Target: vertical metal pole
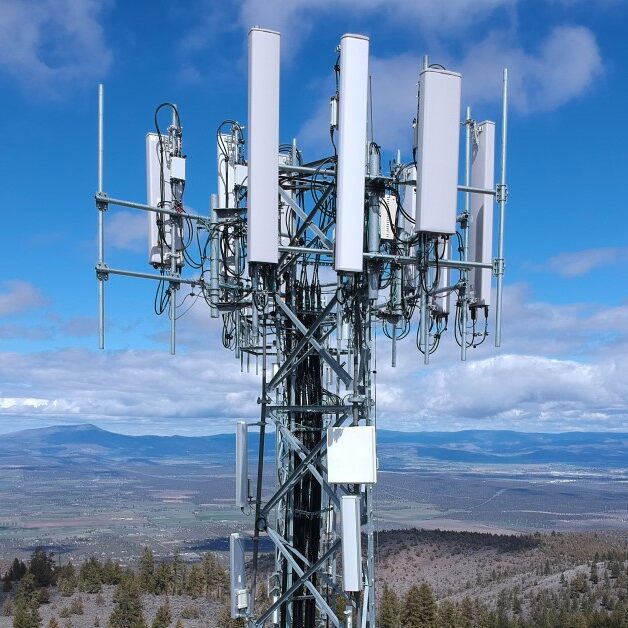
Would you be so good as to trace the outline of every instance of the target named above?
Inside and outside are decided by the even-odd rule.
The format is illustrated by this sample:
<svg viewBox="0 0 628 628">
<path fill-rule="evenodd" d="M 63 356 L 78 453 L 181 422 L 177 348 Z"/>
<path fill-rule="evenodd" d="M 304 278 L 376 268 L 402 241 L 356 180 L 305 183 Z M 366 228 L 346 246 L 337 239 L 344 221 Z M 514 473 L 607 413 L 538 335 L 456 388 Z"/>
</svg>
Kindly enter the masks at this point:
<svg viewBox="0 0 628 628">
<path fill-rule="evenodd" d="M 420 340 L 424 350 L 424 364 L 429 365 L 429 338 L 428 323 L 427 300 L 427 295 L 425 291 L 422 291 L 420 306 L 420 322 L 421 326 L 420 335 Z"/>
<path fill-rule="evenodd" d="M 364 385 L 366 396 L 365 412 L 367 425 L 374 425 L 372 412 L 373 408 L 371 404 L 372 396 L 372 363 L 373 331 L 372 314 L 369 301 L 366 300 L 367 316 L 364 322 L 363 336 L 366 344 L 366 364 L 364 368 Z M 374 530 L 373 485 L 366 485 L 365 490 L 366 507 L 367 557 L 366 573 L 368 590 L 372 594 L 375 589 L 375 555 Z M 368 625 L 365 618 L 363 623 L 371 628 L 375 628 L 376 622 L 376 601 L 374 595 L 369 595 L 366 601 L 367 603 L 364 612 L 368 617 Z"/>
<path fill-rule="evenodd" d="M 170 284 L 170 316 L 171 322 L 170 345 L 170 351 L 171 355 L 175 355 L 176 351 L 176 284 L 172 281 Z M 173 227 L 171 230 L 171 276 L 176 274 L 175 243 L 174 218 L 173 219 Z"/>
<path fill-rule="evenodd" d="M 252 564 L 251 597 L 249 608 L 249 613 L 254 614 L 257 582 L 257 575 L 259 547 L 259 535 L 261 531 L 259 527 L 260 513 L 263 492 L 262 491 L 266 419 L 266 409 L 268 397 L 266 388 L 267 384 L 267 348 L 266 307 L 267 295 L 266 293 L 262 313 L 262 340 L 263 344 L 262 355 L 262 398 L 259 436 L 258 455 L 258 467 L 255 504 L 255 519 L 253 539 L 253 557 Z M 264 285 L 265 290 L 268 291 L 268 286 Z"/>
<path fill-rule="evenodd" d="M 469 283 L 469 270 L 465 268 L 462 272 L 464 280 L 464 290 L 462 302 L 461 356 L 461 360 L 466 361 L 467 345 L 467 326 Z M 465 125 L 466 129 L 465 134 L 465 185 L 468 187 L 470 183 L 470 156 L 471 134 L 471 109 L 467 106 Z M 470 192 L 465 192 L 465 209 L 462 224 L 464 231 L 464 245 L 463 258 L 465 262 L 468 261 L 469 238 L 469 222 Z"/>
<path fill-rule="evenodd" d="M 103 191 L 104 134 L 104 86 L 101 82 L 98 87 L 98 184 L 97 191 L 100 195 Z M 105 305 L 104 276 L 98 275 L 99 328 L 99 349 L 104 349 L 105 341 Z M 98 262 L 101 267 L 104 263 L 104 216 L 105 206 L 98 204 Z"/>
<path fill-rule="evenodd" d="M 496 319 L 495 347 L 501 347 L 501 332 L 503 283 L 504 265 L 504 235 L 505 213 L 506 198 L 507 190 L 506 185 L 507 151 L 507 130 L 508 96 L 508 70 L 504 67 L 503 76 L 502 111 L 502 132 L 500 193 L 498 196 L 499 212 L 497 267 Z"/>
<path fill-rule="evenodd" d="M 173 356 L 176 352 L 176 297 L 177 283 L 170 282 L 170 316 L 171 322 L 170 345 L 170 352 Z M 170 222 L 171 226 L 170 233 L 171 240 L 170 253 L 170 272 L 171 276 L 177 275 L 176 245 L 178 230 L 177 218 L 174 216 L 170 216 Z M 172 127 L 176 126 L 177 122 L 176 109 L 173 109 L 172 116 Z"/>
<path fill-rule="evenodd" d="M 216 209 L 218 206 L 218 194 L 212 194 L 210 198 L 211 220 L 210 249 L 210 303 L 217 304 L 219 297 L 219 278 L 218 271 L 219 259 L 217 217 Z M 219 313 L 216 305 L 211 305 L 211 318 L 219 318 Z M 256 307 L 252 310 L 256 313 Z"/>
</svg>

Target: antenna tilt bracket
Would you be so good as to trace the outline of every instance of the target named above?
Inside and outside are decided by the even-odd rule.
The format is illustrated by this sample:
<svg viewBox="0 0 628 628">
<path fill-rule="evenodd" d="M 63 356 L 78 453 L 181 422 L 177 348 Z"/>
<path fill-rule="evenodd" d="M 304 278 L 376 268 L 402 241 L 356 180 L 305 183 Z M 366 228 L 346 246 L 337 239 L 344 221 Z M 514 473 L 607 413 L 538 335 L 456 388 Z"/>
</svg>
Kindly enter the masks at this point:
<svg viewBox="0 0 628 628">
<path fill-rule="evenodd" d="M 102 192 L 97 192 L 95 195 L 96 206 L 99 211 L 104 211 L 108 210 L 109 198 L 106 193 Z"/>
<path fill-rule="evenodd" d="M 493 261 L 493 276 L 497 277 L 504 274 L 505 268 L 505 260 L 502 258 L 495 258 Z"/>
<path fill-rule="evenodd" d="M 496 199 L 498 203 L 506 203 L 508 196 L 508 189 L 506 184 L 499 184 L 496 189 Z"/>
<path fill-rule="evenodd" d="M 98 263 L 95 267 L 97 279 L 101 281 L 107 281 L 109 278 L 109 269 L 107 265 L 102 263 Z"/>
</svg>

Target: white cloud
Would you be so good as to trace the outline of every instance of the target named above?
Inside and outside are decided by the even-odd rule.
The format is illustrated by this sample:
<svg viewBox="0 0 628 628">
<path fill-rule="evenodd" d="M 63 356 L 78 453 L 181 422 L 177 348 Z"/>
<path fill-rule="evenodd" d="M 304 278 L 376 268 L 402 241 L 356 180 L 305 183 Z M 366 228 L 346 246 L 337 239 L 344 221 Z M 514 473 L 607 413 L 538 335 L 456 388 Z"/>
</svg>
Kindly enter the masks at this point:
<svg viewBox="0 0 628 628">
<path fill-rule="evenodd" d="M 132 251 L 147 250 L 148 244 L 148 219 L 147 214 L 137 211 L 132 212 L 123 210 L 115 212 L 112 216 L 107 217 L 107 245 L 120 249 Z"/>
<path fill-rule="evenodd" d="M 106 73 L 112 62 L 112 55 L 106 44 L 102 26 L 99 21 L 104 8 L 109 4 L 109 0 L 3 0 L 0 6 L 0 69 L 11 76 L 28 91 L 58 97 L 70 85 L 98 79 Z"/>
<path fill-rule="evenodd" d="M 408 53 L 386 58 L 371 56 L 369 69 L 372 77 L 373 109 L 373 124 L 375 141 L 382 143 L 387 149 L 406 148 L 412 143 L 411 127 L 416 107 L 416 94 L 418 77 L 422 62 L 418 55 Z M 329 141 L 329 98 L 335 89 L 332 80 L 321 81 L 320 92 L 325 95 L 312 116 L 303 126 L 298 135 L 300 141 L 308 145 L 316 145 L 323 141 Z"/>
<path fill-rule="evenodd" d="M 33 354 L 0 353 L 0 415 L 2 423 L 14 421 L 16 416 L 26 419 L 46 417 L 52 424 L 72 416 L 75 421 L 97 421 L 104 425 L 130 427 L 137 421 L 144 421 L 158 428 L 181 432 L 192 429 L 199 433 L 230 431 L 235 418 L 255 417 L 259 414 L 257 377 L 239 373 L 239 364 L 230 353 L 216 349 L 209 351 L 198 351 L 172 357 L 166 352 L 138 351 L 100 352 L 85 350 L 64 350 Z"/>
<path fill-rule="evenodd" d="M 405 429 L 449 429 L 472 428 L 537 430 L 544 431 L 627 429 L 628 425 L 628 382 L 619 375 L 628 367 L 628 360 L 618 354 L 597 362 L 585 363 L 572 360 L 546 358 L 541 356 L 506 354 L 440 368 L 431 367 L 417 380 L 406 376 L 390 385 L 387 380 L 392 374 L 384 375 L 378 396 L 381 425 Z"/>
<path fill-rule="evenodd" d="M 624 264 L 628 259 L 628 248 L 624 247 L 609 247 L 605 248 L 594 248 L 571 252 L 562 253 L 550 258 L 547 264 L 544 268 L 550 271 L 561 275 L 565 277 L 578 277 L 586 274 L 598 268 L 612 264 Z"/>
<path fill-rule="evenodd" d="M 46 305 L 46 300 L 42 293 L 34 286 L 30 282 L 18 280 L 9 280 L 0 283 L 0 316 L 7 316 L 21 313 L 36 308 Z"/>
<path fill-rule="evenodd" d="M 277 30 L 282 33 L 282 47 L 285 53 L 292 55 L 302 45 L 314 28 L 316 20 L 340 20 L 351 31 L 353 23 L 369 18 L 376 18 L 380 24 L 384 22 L 399 28 L 408 28 L 432 36 L 444 33 L 466 31 L 479 20 L 493 13 L 497 9 L 516 5 L 518 0 L 450 0 L 446 2 L 435 2 L 431 0 L 398 0 L 392 3 L 387 0 L 319 0 L 315 2 L 308 0 L 244 0 L 241 4 L 239 22 L 245 30 L 257 25 Z"/>
<path fill-rule="evenodd" d="M 501 92 L 502 78 L 502 68 L 507 67 L 509 71 L 509 96 L 513 107 L 524 113 L 553 110 L 584 94 L 603 71 L 602 57 L 595 36 L 588 28 L 580 26 L 558 26 L 551 31 L 536 51 L 528 51 L 517 43 L 509 32 L 494 32 L 481 42 L 471 47 L 457 67 L 463 74 L 464 95 L 468 102 L 480 104 L 497 100 Z"/>
<path fill-rule="evenodd" d="M 585 93 L 602 72 L 601 55 L 593 33 L 585 27 L 558 27 L 553 30 L 534 52 L 527 51 L 514 40 L 511 33 L 495 32 L 479 43 L 470 47 L 461 60 L 451 59 L 446 66 L 461 72 L 463 77 L 463 102 L 475 105 L 496 104 L 501 98 L 503 68 L 508 66 L 510 104 L 520 112 L 526 114 L 554 109 Z M 418 51 L 388 57 L 370 56 L 370 72 L 372 79 L 375 140 L 389 150 L 400 148 L 407 154 L 411 145 L 411 123 L 416 114 L 417 83 L 422 61 Z M 333 87 L 328 77 L 320 82 L 320 90 L 325 96 L 315 108 L 313 115 L 304 123 L 298 138 L 308 145 L 316 145 L 328 139 L 329 99 Z"/>
<path fill-rule="evenodd" d="M 459 363 L 459 351 L 449 330 L 430 366 L 425 367 L 411 337 L 398 344 L 398 368 L 390 368 L 390 344 L 378 331 L 377 370 L 377 394 L 379 425 L 384 428 L 417 430 L 426 429 L 499 428 L 556 431 L 571 429 L 628 430 L 628 339 L 628 305 L 602 310 L 593 304 L 559 306 L 533 301 L 524 286 L 510 286 L 505 294 L 504 329 L 504 352 L 492 347 L 492 335 L 480 349 L 469 350 L 467 363 Z M 205 308 L 200 305 L 192 310 L 190 322 L 182 327 L 182 336 L 188 343 L 175 358 L 167 354 L 167 341 L 163 351 L 111 351 L 65 350 L 30 354 L 0 353 L 0 431 L 9 431 L 19 416 L 23 425 L 49 423 L 90 421 L 112 429 L 131 432 L 194 433 L 230 432 L 236 419 L 256 420 L 259 416 L 260 381 L 252 362 L 251 374 L 241 373 L 239 361 L 223 347 Z"/>
</svg>

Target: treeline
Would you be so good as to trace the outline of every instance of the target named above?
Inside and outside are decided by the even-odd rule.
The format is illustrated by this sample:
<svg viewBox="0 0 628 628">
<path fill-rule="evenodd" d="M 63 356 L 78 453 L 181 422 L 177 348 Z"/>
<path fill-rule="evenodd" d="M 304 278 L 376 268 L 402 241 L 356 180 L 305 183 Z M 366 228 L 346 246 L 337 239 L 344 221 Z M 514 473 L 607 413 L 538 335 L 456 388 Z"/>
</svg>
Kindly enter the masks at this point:
<svg viewBox="0 0 628 628">
<path fill-rule="evenodd" d="M 13 628 L 39 628 L 43 626 L 39 607 L 50 602 L 50 589 L 56 587 L 61 597 L 70 598 L 79 592 L 59 614 L 60 620 L 84 614 L 84 605 L 79 593 L 96 594 L 96 606 L 104 606 L 103 586 L 116 586 L 113 596 L 114 607 L 105 625 L 109 628 L 149 628 L 144 615 L 142 596 L 148 594 L 166 597 L 165 601 L 158 609 L 150 628 L 167 628 L 174 620 L 168 596 L 188 596 L 194 599 L 204 598 L 222 603 L 223 607 L 218 620 L 219 625 L 228 628 L 241 625 L 236 621 L 231 620 L 226 601 L 228 593 L 228 574 L 213 554 L 207 553 L 200 564 L 186 565 L 177 553 L 168 561 L 156 561 L 152 550 L 145 547 L 136 570 L 123 566 L 111 560 L 102 562 L 93 556 L 77 569 L 71 562 L 65 565 L 57 565 L 53 554 L 37 547 L 27 564 L 16 558 L 2 578 L 2 588 L 5 593 L 15 592 L 15 596 L 8 597 L 1 612 L 6 616 L 13 615 Z M 198 607 L 190 604 L 180 613 L 183 619 L 196 619 L 201 615 Z M 59 628 L 60 622 L 52 617 L 47 628 Z M 180 617 L 176 628 L 181 628 L 183 624 Z M 97 617 L 94 625 L 99 627 L 100 621 Z"/>
<path fill-rule="evenodd" d="M 453 602 L 446 599 L 438 603 L 429 584 L 424 582 L 411 587 L 404 596 L 400 597 L 386 585 L 380 599 L 378 628 L 628 628 L 628 570 L 620 561 L 611 561 L 604 567 L 604 577 L 600 579 L 598 563 L 592 562 L 589 575 L 581 572 L 570 579 L 561 574 L 559 591 L 544 589 L 523 599 L 521 593 L 516 587 L 501 590 L 494 609 L 480 600 L 466 597 L 460 602 Z"/>
</svg>

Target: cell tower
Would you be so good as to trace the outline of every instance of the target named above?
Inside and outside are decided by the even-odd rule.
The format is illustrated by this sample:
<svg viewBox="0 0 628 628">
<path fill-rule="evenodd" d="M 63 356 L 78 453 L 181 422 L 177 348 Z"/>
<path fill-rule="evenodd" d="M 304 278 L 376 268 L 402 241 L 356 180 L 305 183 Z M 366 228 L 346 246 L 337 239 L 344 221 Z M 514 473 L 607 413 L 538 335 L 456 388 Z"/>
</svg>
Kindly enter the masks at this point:
<svg viewBox="0 0 628 628">
<path fill-rule="evenodd" d="M 249 627 L 313 628 L 323 626 L 376 627 L 373 490 L 377 479 L 373 355 L 378 328 L 390 340 L 392 365 L 396 364 L 397 342 L 414 332 L 418 351 L 426 364 L 450 326 L 465 360 L 467 350 L 484 342 L 488 335 L 492 276 L 496 277 L 495 344 L 500 346 L 506 189 L 507 71 L 503 75 L 500 183 L 494 182 L 495 122 L 472 120 L 469 108 L 461 123 L 461 75 L 425 61 L 418 73 L 418 94 L 413 146 L 405 162 L 399 150 L 386 175 L 382 169 L 380 148 L 367 134 L 369 39 L 348 33 L 341 38 L 335 70 L 337 90 L 330 100 L 330 155 L 306 161 L 296 143 L 279 144 L 280 33 L 254 27 L 249 33 L 248 124 L 225 120 L 216 133 L 218 173 L 209 216 L 189 214 L 183 203 L 186 174 L 178 107 L 165 102 L 155 110 L 155 130 L 146 137 L 148 199 L 146 204 L 111 198 L 103 192 L 103 87 L 99 88 L 99 168 L 97 200 L 99 237 L 100 348 L 104 347 L 104 282 L 113 274 L 157 280 L 156 311 L 170 313 L 172 353 L 175 348 L 178 289 L 185 283 L 205 299 L 213 318 L 223 317 L 223 343 L 248 370 L 253 363 L 261 376 L 260 422 L 236 424 L 236 503 L 255 513 L 252 535 L 231 534 L 231 607 L 233 617 L 244 617 Z M 149 221 L 149 261 L 156 273 L 110 268 L 104 260 L 104 214 L 111 204 L 147 212 Z M 259 448 L 254 495 L 249 489 L 247 436 L 251 427 L 259 428 Z M 264 487 L 266 431 L 275 433 L 274 484 Z M 274 568 L 263 572 L 259 558 L 262 537 L 274 546 Z M 492 257 L 494 201 L 498 204 L 497 255 Z M 464 135 L 464 184 L 459 183 L 460 137 Z M 260 604 L 259 583 L 268 579 L 268 600 Z M 163 109 L 173 114 L 169 128 L 161 130 Z M 252 539 L 252 554 L 248 560 L 244 542 Z"/>
</svg>

